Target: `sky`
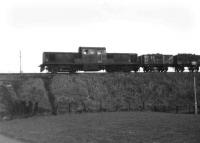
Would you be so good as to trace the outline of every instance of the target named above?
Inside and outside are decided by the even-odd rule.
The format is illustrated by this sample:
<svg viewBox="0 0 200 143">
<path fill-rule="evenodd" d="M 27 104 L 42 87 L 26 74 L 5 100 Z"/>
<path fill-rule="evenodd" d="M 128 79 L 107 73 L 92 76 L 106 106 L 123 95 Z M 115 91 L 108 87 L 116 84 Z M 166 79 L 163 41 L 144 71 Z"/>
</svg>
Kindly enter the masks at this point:
<svg viewBox="0 0 200 143">
<path fill-rule="evenodd" d="M 21 50 L 22 60 L 22 68 L 23 72 L 39 72 L 39 66 L 42 62 L 42 54 L 44 51 L 63 52 L 77 52 L 79 46 L 85 46 L 106 47 L 107 52 L 138 53 L 140 55 L 150 53 L 174 54 L 181 53 L 189 53 L 200 54 L 200 0 L 0 0 L 0 73 L 9 72 L 19 72 L 20 62 L 19 54 Z"/>
</svg>

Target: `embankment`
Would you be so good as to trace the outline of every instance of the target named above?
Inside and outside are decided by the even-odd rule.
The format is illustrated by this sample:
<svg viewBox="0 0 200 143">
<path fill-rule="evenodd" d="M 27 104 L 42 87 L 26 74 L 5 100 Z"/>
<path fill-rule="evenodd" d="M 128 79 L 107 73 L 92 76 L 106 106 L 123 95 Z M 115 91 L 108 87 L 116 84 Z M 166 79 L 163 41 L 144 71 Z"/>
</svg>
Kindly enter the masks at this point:
<svg viewBox="0 0 200 143">
<path fill-rule="evenodd" d="M 43 74 L 30 74 L 32 75 L 23 74 L 19 75 L 15 74 L 0 74 L 0 112 L 3 114 L 23 114 L 27 112 L 34 112 L 34 106 L 37 102 L 39 109 L 45 109 L 42 111 L 52 111 L 54 115 L 58 112 L 71 112 L 94 111 L 111 111 L 134 110 L 149 110 L 156 106 L 163 106 L 171 108 L 183 105 L 193 105 L 194 101 L 194 85 L 193 87 L 194 74 L 196 75 L 197 99 L 200 101 L 199 95 L 200 91 L 200 73 L 99 73 L 85 73 L 83 74 L 59 74 L 55 75 Z M 24 107 L 29 107 L 26 112 Z"/>
</svg>

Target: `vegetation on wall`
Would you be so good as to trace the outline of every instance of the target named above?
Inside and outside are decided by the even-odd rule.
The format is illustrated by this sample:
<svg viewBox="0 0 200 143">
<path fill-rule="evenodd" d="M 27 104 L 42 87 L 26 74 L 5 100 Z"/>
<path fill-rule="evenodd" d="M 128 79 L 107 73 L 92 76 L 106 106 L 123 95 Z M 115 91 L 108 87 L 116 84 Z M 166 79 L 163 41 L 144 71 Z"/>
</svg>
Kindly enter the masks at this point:
<svg viewBox="0 0 200 143">
<path fill-rule="evenodd" d="M 31 102 L 31 108 L 33 109 L 36 102 L 39 107 L 47 110 L 51 110 L 53 115 L 54 114 L 65 112 L 80 112 L 87 111 L 91 112 L 102 111 L 119 111 L 142 110 L 151 110 L 157 106 L 162 106 L 172 108 L 176 106 L 181 106 L 194 105 L 193 73 L 109 73 L 93 74 L 65 74 L 57 75 L 46 78 L 43 77 L 39 78 L 33 78 L 29 77 L 11 81 L 7 83 L 1 83 L 0 88 L 0 105 L 1 109 L 0 112 L 4 112 L 12 114 L 21 114 L 26 112 L 24 108 Z M 196 74 L 198 102 L 200 99 L 199 94 L 200 92 L 200 75 Z"/>
<path fill-rule="evenodd" d="M 172 107 L 184 105 L 193 105 L 194 101 L 193 84 L 193 75 L 190 73 L 138 73 L 134 74 L 124 73 L 114 73 L 110 74 L 84 74 L 60 75 L 54 76 L 52 82 L 51 89 L 57 100 L 59 105 L 60 100 L 62 103 L 74 103 L 79 104 L 79 107 L 75 107 L 80 109 L 80 106 L 83 106 L 83 110 L 105 110 L 109 111 L 130 110 L 149 110 L 155 106 L 161 106 Z M 200 93 L 199 89 L 200 85 L 198 81 L 200 80 L 198 73 L 197 76 L 197 93 Z M 87 107 L 89 109 L 84 109 Z"/>
</svg>

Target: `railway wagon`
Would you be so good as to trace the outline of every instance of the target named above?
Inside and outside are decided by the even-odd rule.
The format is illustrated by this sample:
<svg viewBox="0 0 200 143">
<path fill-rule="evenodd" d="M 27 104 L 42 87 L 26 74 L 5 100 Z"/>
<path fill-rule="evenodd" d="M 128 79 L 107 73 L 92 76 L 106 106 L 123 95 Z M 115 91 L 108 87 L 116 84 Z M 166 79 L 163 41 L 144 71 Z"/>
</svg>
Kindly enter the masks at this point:
<svg viewBox="0 0 200 143">
<path fill-rule="evenodd" d="M 178 54 L 174 56 L 174 63 L 175 71 L 178 72 L 183 72 L 185 69 L 185 67 L 188 67 L 188 70 L 192 72 L 194 71 L 198 71 L 199 69 L 200 61 L 200 57 L 199 55 L 191 54 Z"/>
<path fill-rule="evenodd" d="M 142 55 L 138 57 L 139 61 L 140 61 L 140 65 L 143 69 L 144 72 L 157 71 L 161 72 L 165 72 L 168 71 L 168 67 L 172 66 L 173 64 L 173 55 L 169 55 L 155 54 L 149 54 L 145 55 Z"/>
</svg>

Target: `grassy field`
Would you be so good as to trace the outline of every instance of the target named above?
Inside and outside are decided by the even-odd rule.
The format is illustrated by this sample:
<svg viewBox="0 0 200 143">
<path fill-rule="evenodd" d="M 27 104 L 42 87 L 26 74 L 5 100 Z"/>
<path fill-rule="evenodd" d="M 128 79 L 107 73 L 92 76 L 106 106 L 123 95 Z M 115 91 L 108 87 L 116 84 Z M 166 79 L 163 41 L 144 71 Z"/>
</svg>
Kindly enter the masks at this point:
<svg viewBox="0 0 200 143">
<path fill-rule="evenodd" d="M 24 141 L 32 143 L 99 143 L 165 143 L 200 143 L 200 116 L 179 114 L 158 113 L 150 112 L 108 112 L 106 113 L 96 113 L 74 114 L 67 114 L 55 116 L 48 116 L 36 117 L 24 119 L 17 119 L 10 121 L 6 121 L 0 122 L 0 133 Z"/>
</svg>

